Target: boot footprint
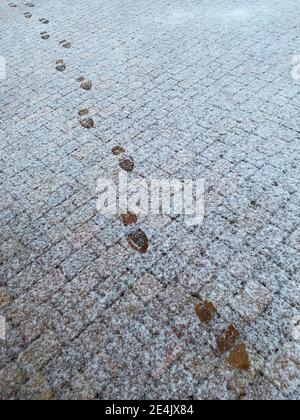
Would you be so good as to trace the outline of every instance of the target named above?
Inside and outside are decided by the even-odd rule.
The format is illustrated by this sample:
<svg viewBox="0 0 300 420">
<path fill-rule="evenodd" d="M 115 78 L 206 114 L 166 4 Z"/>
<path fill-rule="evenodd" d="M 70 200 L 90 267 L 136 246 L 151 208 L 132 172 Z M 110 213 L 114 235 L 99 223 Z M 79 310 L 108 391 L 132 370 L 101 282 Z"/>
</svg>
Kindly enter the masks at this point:
<svg viewBox="0 0 300 420">
<path fill-rule="evenodd" d="M 26 3 L 25 6 L 26 7 L 32 8 L 36 6 L 32 3 Z"/>
<path fill-rule="evenodd" d="M 230 325 L 228 329 L 219 334 L 217 338 L 216 337 L 217 350 L 219 354 L 224 354 L 231 350 L 235 346 L 237 341 L 240 336 L 240 332 L 236 329 L 234 325 Z"/>
<path fill-rule="evenodd" d="M 127 236 L 127 240 L 130 247 L 136 251 L 137 251 L 142 254 L 144 254 L 148 251 L 149 245 L 148 239 L 144 231 L 140 229 L 139 229 L 132 233 L 131 233 Z"/>
<path fill-rule="evenodd" d="M 119 166 L 125 171 L 129 173 L 133 171 L 135 166 L 134 160 L 131 156 L 125 155 L 126 151 L 123 147 L 119 146 L 117 146 L 112 149 L 112 153 L 113 155 L 118 157 L 119 159 Z"/>
<path fill-rule="evenodd" d="M 10 8 L 16 8 L 19 6 L 15 5 L 17 4 L 11 3 L 9 5 Z"/>
<path fill-rule="evenodd" d="M 60 45 L 64 48 L 68 49 L 71 48 L 72 44 L 71 46 L 71 43 L 65 40 L 62 41 L 58 44 Z"/>
<path fill-rule="evenodd" d="M 62 72 L 66 70 L 66 65 L 64 61 L 65 60 L 57 60 L 56 63 L 56 70 Z"/>
<path fill-rule="evenodd" d="M 25 12 L 24 15 L 26 19 L 31 19 L 32 18 L 32 14 L 29 12 Z"/>
<path fill-rule="evenodd" d="M 124 153 L 125 153 L 125 149 L 120 146 L 117 146 L 112 149 L 112 153 L 114 156 L 118 156 Z"/>
<path fill-rule="evenodd" d="M 42 18 L 38 20 L 43 24 L 49 24 L 49 20 L 44 18 Z"/>
<path fill-rule="evenodd" d="M 121 215 L 122 221 L 124 225 L 124 226 L 128 226 L 132 225 L 137 224 L 138 220 L 138 219 L 137 215 L 132 212 L 129 211 L 128 213 L 124 214 Z"/>
<path fill-rule="evenodd" d="M 211 302 L 205 301 L 205 302 L 197 304 L 195 307 L 195 311 L 197 315 L 201 322 L 206 323 L 207 323 L 213 320 L 217 313 L 217 311 L 215 307 Z"/>
<path fill-rule="evenodd" d="M 47 32 L 45 31 L 40 33 L 42 39 L 45 40 L 49 39 L 50 38 L 50 34 Z"/>
<path fill-rule="evenodd" d="M 133 171 L 135 166 L 134 161 L 134 159 L 130 156 L 125 156 L 121 158 L 119 162 L 119 167 L 120 165 L 121 169 L 129 173 Z"/>
<path fill-rule="evenodd" d="M 80 120 L 80 122 L 81 126 L 87 129 L 95 128 L 94 127 L 94 120 L 91 118 L 86 118 L 82 120 Z"/>
<path fill-rule="evenodd" d="M 81 109 L 78 113 L 80 117 L 89 115 L 89 110 L 87 109 Z"/>
<path fill-rule="evenodd" d="M 83 89 L 88 91 L 91 90 L 92 86 L 92 82 L 84 78 L 81 82 L 80 88 L 81 87 Z"/>
</svg>

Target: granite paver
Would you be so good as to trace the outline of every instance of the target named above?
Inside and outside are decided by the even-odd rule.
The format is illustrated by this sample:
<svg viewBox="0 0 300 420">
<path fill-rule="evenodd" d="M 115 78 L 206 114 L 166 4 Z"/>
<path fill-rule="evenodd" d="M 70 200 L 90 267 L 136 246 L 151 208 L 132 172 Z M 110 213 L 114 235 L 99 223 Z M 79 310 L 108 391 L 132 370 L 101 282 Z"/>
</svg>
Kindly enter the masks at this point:
<svg viewBox="0 0 300 420">
<path fill-rule="evenodd" d="M 6 60 L 6 79 L 0 81 L 0 315 L 6 319 L 6 339 L 0 339 L 0 399 L 178 399 L 300 399 L 300 343 L 294 330 L 299 311 L 300 137 L 300 81 L 292 77 L 292 56 L 300 54 L 300 3 L 295 0 L 138 0 L 34 0 L 31 8 L 23 0 L 0 2 L 0 56 Z M 181 217 L 138 216 L 131 225 L 124 223 L 124 217 L 103 215 L 96 210 L 98 178 L 117 179 L 121 170 L 131 178 L 203 178 L 205 182 L 205 216 L 203 224 L 189 227 Z"/>
</svg>

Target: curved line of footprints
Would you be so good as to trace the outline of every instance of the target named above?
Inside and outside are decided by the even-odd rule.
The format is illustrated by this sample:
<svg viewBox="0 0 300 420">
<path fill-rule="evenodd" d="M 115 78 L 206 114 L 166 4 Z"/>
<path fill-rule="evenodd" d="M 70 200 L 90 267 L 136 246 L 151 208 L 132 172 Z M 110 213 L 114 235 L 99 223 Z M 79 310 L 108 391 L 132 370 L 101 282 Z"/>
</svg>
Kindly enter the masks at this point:
<svg viewBox="0 0 300 420">
<path fill-rule="evenodd" d="M 226 362 L 231 368 L 236 369 L 241 371 L 245 371 L 249 370 L 251 366 L 246 346 L 243 342 L 239 341 L 241 334 L 234 325 L 230 325 L 227 329 L 218 334 L 216 338 L 216 350 L 217 354 L 221 356 L 227 354 Z M 207 324 L 212 321 L 218 312 L 215 306 L 211 302 L 205 301 L 204 302 L 198 303 L 195 307 L 195 312 L 199 319 L 203 324 Z"/>
<path fill-rule="evenodd" d="M 131 249 L 135 250 L 141 254 L 145 254 L 149 249 L 148 237 L 142 229 L 137 229 L 127 234 L 127 241 Z M 112 154 L 118 159 L 119 167 L 125 172 L 130 173 L 134 171 L 135 164 L 134 159 L 126 154 L 126 150 L 120 146 L 118 146 L 112 149 Z M 80 124 L 84 129 L 91 129 L 95 127 L 95 124 L 93 118 L 89 117 L 89 109 L 81 109 L 78 113 Z M 138 223 L 138 216 L 130 212 L 127 213 L 120 216 L 125 227 L 131 226 Z M 91 81 L 82 76 L 76 80 L 80 84 L 80 88 L 86 91 L 90 91 L 93 87 Z M 32 10 L 36 5 L 28 1 L 24 6 L 30 10 L 24 12 L 24 17 L 29 20 L 33 17 Z M 65 59 L 58 59 L 55 64 L 55 69 L 59 72 L 63 72 L 68 68 L 64 60 Z M 65 40 L 59 41 L 59 46 L 65 49 L 70 49 L 72 46 L 71 42 Z M 47 31 L 45 30 L 40 32 L 40 36 L 42 40 L 48 40 L 52 35 Z M 40 18 L 39 21 L 42 25 L 49 25 L 49 19 L 45 18 Z M 19 7 L 13 2 L 9 3 L 9 7 L 14 8 Z"/>
</svg>

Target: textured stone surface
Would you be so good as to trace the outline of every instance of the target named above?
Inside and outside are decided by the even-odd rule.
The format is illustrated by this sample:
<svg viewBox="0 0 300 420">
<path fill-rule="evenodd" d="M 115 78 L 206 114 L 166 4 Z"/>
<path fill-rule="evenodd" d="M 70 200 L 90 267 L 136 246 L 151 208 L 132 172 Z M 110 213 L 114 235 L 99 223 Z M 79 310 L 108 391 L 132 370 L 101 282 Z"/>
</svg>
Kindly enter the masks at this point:
<svg viewBox="0 0 300 420">
<path fill-rule="evenodd" d="M 300 184 L 300 82 L 292 79 L 291 54 L 300 55 L 300 3 L 294 0 L 173 0 L 76 0 L 36 0 L 32 8 L 17 0 L 14 7 L 4 0 L 0 4 L 0 53 L 7 61 L 7 79 L 0 81 L 1 110 L 0 123 L 0 316 L 6 319 L 6 340 L 0 340 L 0 397 L 13 399 L 176 398 L 220 399 L 300 399 L 299 343 L 293 333 L 293 318 L 299 316 Z M 97 213 L 97 178 L 118 179 L 120 172 L 133 178 L 204 178 L 206 183 L 204 224 L 190 228 L 180 217 L 137 217 L 132 225 L 121 217 L 110 217 Z M 202 310 L 205 302 L 210 304 L 212 311 Z"/>
</svg>

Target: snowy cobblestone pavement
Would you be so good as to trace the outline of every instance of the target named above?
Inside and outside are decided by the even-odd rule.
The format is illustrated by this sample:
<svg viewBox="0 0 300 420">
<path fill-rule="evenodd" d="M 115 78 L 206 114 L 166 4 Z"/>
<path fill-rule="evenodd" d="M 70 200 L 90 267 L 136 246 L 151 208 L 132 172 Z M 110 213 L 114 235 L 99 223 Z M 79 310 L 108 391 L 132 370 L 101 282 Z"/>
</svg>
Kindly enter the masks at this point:
<svg viewBox="0 0 300 420">
<path fill-rule="evenodd" d="M 79 399 L 83 398 L 118 399 L 184 398 L 189 399 L 300 399 L 300 347 L 298 321 L 300 313 L 300 165 L 300 80 L 292 76 L 292 57 L 300 54 L 300 3 L 296 0 L 64 0 L 33 0 L 34 8 L 24 0 L 2 0 L 0 6 L 0 55 L 7 61 L 6 80 L 0 80 L 1 107 L 0 126 L 0 314 L 1 318 L 0 397 L 16 399 Z M 189 228 L 180 217 L 141 217 L 128 224 L 120 217 L 105 217 L 96 210 L 97 178 L 117 178 L 122 152 L 131 157 L 120 165 L 131 172 L 130 177 L 155 178 L 204 178 L 206 183 L 204 224 Z M 142 254 L 128 244 L 139 242 L 149 241 Z"/>
</svg>

